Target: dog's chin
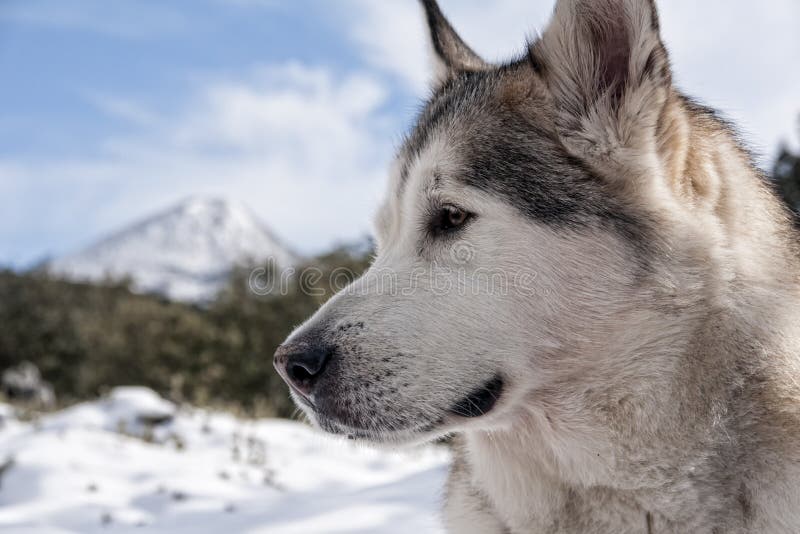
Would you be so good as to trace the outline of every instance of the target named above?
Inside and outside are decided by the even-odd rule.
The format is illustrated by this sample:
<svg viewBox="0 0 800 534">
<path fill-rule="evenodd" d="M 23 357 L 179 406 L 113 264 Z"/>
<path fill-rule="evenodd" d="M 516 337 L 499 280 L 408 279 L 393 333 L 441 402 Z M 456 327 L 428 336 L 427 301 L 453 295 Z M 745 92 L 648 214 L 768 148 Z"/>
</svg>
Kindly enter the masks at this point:
<svg viewBox="0 0 800 534">
<path fill-rule="evenodd" d="M 459 431 L 485 427 L 488 417 L 495 409 L 504 391 L 505 381 L 497 374 L 481 386 L 472 390 L 461 399 L 446 409 L 441 410 L 440 415 L 405 428 L 383 427 L 378 422 L 370 428 L 355 427 L 327 414 L 311 404 L 307 399 L 296 396 L 295 399 L 314 425 L 327 433 L 353 440 L 365 442 L 376 445 L 403 446 L 416 445 L 438 440 Z"/>
<path fill-rule="evenodd" d="M 430 423 L 425 423 L 412 427 L 400 429 L 392 429 L 376 427 L 371 429 L 356 428 L 345 425 L 334 419 L 318 415 L 314 417 L 316 426 L 328 433 L 348 439 L 373 445 L 394 447 L 419 445 L 433 441 L 449 434 L 445 429 L 446 425 L 443 420 Z"/>
</svg>

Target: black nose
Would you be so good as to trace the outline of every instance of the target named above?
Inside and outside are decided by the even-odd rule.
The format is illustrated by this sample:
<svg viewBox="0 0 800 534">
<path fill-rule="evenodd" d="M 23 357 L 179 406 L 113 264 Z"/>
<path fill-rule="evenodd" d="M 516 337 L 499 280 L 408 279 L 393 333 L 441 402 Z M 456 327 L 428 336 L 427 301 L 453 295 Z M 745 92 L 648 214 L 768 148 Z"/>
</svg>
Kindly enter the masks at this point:
<svg viewBox="0 0 800 534">
<path fill-rule="evenodd" d="M 287 383 L 305 396 L 310 395 L 316 382 L 323 373 L 332 353 L 331 349 L 326 347 L 312 346 L 305 343 L 294 344 L 290 343 L 277 348 L 274 358 L 274 364 L 278 372 Z"/>
</svg>

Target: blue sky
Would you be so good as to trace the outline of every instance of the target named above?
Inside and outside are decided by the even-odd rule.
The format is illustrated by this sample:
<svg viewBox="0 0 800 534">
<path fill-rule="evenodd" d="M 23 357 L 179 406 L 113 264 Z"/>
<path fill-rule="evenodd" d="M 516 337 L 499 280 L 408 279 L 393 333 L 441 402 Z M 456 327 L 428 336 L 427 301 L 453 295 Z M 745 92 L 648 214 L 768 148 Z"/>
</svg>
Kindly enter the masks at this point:
<svg viewBox="0 0 800 534">
<path fill-rule="evenodd" d="M 245 202 L 280 235 L 302 252 L 313 252 L 369 232 L 371 213 L 381 196 L 394 145 L 410 123 L 429 76 L 422 22 L 415 0 L 0 0 L 0 117 L 0 265 L 26 266 L 40 259 L 74 250 L 125 224 L 192 195 L 224 196 Z M 738 120 L 767 165 L 781 139 L 791 141 L 800 107 L 800 73 L 787 67 L 800 61 L 800 40 L 794 21 L 800 20 L 800 5 L 794 0 L 774 0 L 756 5 L 745 0 L 707 0 L 698 6 L 688 0 L 661 1 L 665 38 L 671 49 L 679 85 Z M 498 0 L 489 4 L 480 0 L 442 0 L 442 6 L 468 41 L 488 59 L 506 58 L 520 50 L 526 36 L 545 26 L 552 1 Z"/>
</svg>

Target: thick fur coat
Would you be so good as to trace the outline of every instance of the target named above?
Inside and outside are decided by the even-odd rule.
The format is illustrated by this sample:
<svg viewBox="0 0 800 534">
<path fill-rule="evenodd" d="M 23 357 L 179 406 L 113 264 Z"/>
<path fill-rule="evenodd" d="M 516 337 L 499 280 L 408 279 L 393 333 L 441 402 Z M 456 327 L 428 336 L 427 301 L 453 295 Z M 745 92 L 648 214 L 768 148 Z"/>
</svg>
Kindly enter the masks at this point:
<svg viewBox="0 0 800 534">
<path fill-rule="evenodd" d="M 445 520 L 452 533 L 647 533 L 800 533 L 800 295 L 797 238 L 787 216 L 730 126 L 674 88 L 653 0 L 559 0 L 550 25 L 519 60 L 492 66 L 476 55 L 454 31 L 433 0 L 423 0 L 436 67 L 433 94 L 399 152 L 386 200 L 376 217 L 377 257 L 365 276 L 329 302 L 290 337 L 276 355 L 276 365 L 310 419 L 328 431 L 380 443 L 410 443 L 455 434 L 456 454 L 447 490 Z"/>
</svg>

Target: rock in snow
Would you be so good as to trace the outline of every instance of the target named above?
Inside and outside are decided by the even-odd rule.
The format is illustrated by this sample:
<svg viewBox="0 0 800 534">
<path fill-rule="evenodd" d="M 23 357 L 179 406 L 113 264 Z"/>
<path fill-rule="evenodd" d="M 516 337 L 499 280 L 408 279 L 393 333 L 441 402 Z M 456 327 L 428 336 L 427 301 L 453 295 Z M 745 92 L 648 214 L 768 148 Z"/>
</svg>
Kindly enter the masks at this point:
<svg viewBox="0 0 800 534">
<path fill-rule="evenodd" d="M 283 244 L 243 205 L 220 199 L 194 198 L 121 231 L 79 252 L 53 260 L 45 267 L 53 274 L 77 281 L 98 281 L 130 278 L 136 291 L 159 293 L 176 300 L 197 302 L 210 299 L 223 287 L 232 268 L 237 264 L 262 263 L 270 259 L 279 267 L 289 267 L 298 261 L 297 256 Z"/>
<path fill-rule="evenodd" d="M 56 399 L 52 385 L 42 379 L 39 369 L 32 362 L 24 361 L 15 366 L 4 370 L 0 378 L 0 389 L 8 399 L 44 408 L 50 408 L 54 406 Z"/>
</svg>

